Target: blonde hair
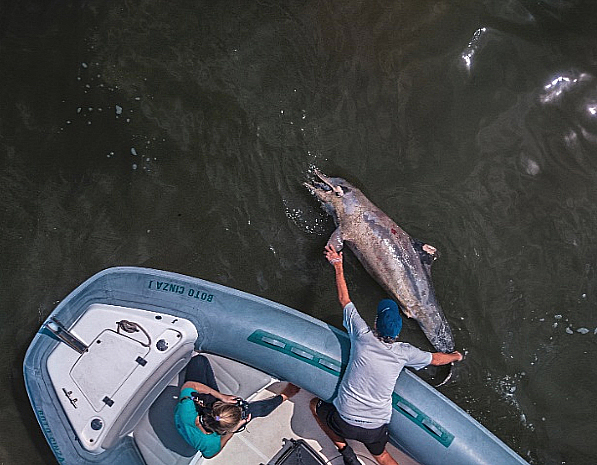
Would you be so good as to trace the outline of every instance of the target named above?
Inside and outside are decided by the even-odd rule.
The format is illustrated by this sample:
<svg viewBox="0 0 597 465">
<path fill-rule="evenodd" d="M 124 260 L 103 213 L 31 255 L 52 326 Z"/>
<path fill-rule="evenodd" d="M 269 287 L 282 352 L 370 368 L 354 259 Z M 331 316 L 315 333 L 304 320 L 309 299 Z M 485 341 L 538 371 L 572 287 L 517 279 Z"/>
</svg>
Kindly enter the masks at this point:
<svg viewBox="0 0 597 465">
<path fill-rule="evenodd" d="M 241 420 L 241 409 L 238 405 L 234 404 L 225 403 L 221 401 L 216 401 L 213 405 L 211 411 L 202 417 L 202 421 L 205 427 L 206 427 L 218 434 L 222 435 L 236 431 L 238 425 Z"/>
</svg>

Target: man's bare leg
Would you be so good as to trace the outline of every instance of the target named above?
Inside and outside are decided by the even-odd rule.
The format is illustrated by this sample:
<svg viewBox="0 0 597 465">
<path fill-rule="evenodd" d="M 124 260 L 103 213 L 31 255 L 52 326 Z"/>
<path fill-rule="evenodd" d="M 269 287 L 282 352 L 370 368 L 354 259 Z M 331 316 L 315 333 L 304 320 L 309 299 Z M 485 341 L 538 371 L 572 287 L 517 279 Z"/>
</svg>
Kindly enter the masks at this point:
<svg viewBox="0 0 597 465">
<path fill-rule="evenodd" d="M 329 437 L 339 450 L 340 450 L 347 446 L 347 443 L 344 438 L 342 438 L 335 433 L 325 424 L 321 421 L 317 414 L 316 410 L 316 406 L 319 399 L 314 397 L 310 402 L 310 408 L 313 415 L 318 424 L 325 434 Z"/>
<path fill-rule="evenodd" d="M 354 451 L 348 444 L 345 439 L 339 436 L 333 431 L 326 424 L 322 422 L 317 414 L 316 408 L 319 400 L 318 398 L 313 398 L 310 402 L 310 408 L 313 415 L 321 429 L 332 441 L 342 456 L 344 465 L 361 465 L 361 463 Z"/>
<path fill-rule="evenodd" d="M 381 465 L 399 465 L 389 453 L 385 448 L 381 455 L 375 455 L 373 456 L 377 462 Z"/>
</svg>

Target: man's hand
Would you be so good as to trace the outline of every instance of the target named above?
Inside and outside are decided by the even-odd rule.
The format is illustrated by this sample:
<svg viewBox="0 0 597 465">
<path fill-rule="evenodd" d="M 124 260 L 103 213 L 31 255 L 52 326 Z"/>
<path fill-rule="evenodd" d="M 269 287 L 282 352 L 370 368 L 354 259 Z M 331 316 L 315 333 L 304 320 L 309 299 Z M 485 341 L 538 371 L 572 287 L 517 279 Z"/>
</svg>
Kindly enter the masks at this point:
<svg viewBox="0 0 597 465">
<path fill-rule="evenodd" d="M 327 244 L 329 245 L 326 245 L 324 253 L 328 262 L 334 266 L 336 266 L 336 264 L 341 264 L 343 259 L 342 252 L 337 253 L 335 249 L 332 244 Z"/>
</svg>

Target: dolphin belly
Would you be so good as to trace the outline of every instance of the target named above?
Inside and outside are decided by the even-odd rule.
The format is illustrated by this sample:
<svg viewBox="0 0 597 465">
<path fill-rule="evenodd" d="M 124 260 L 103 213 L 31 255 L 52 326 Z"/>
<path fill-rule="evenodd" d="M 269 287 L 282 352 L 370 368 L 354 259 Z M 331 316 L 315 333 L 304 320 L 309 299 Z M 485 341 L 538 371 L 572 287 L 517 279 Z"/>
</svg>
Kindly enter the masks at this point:
<svg viewBox="0 0 597 465">
<path fill-rule="evenodd" d="M 418 253 L 414 248 L 410 236 L 392 222 L 388 226 L 387 216 L 379 222 L 371 221 L 371 216 L 356 232 L 353 228 L 348 245 L 370 275 L 395 299 L 400 303 L 406 316 L 415 319 L 435 349 L 442 352 L 452 352 L 455 348 L 454 339 L 449 324 L 436 298 L 432 283 Z"/>
</svg>

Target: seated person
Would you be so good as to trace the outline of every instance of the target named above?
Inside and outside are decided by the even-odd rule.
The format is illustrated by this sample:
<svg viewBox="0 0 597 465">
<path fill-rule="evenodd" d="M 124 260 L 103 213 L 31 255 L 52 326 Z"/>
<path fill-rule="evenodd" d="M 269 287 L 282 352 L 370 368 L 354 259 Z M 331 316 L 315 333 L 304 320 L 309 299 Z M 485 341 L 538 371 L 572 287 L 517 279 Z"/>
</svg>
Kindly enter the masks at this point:
<svg viewBox="0 0 597 465">
<path fill-rule="evenodd" d="M 248 403 L 237 397 L 220 393 L 209 360 L 205 357 L 200 355 L 192 358 L 188 365 L 184 383 L 181 389 L 180 397 L 174 412 L 175 422 L 177 429 L 186 442 L 199 451 L 207 458 L 211 458 L 219 453 L 235 432 L 242 430 L 251 419 L 268 415 L 284 401 L 291 397 L 299 391 L 298 387 L 290 383 L 286 387 L 281 394 L 264 400 Z"/>
</svg>

